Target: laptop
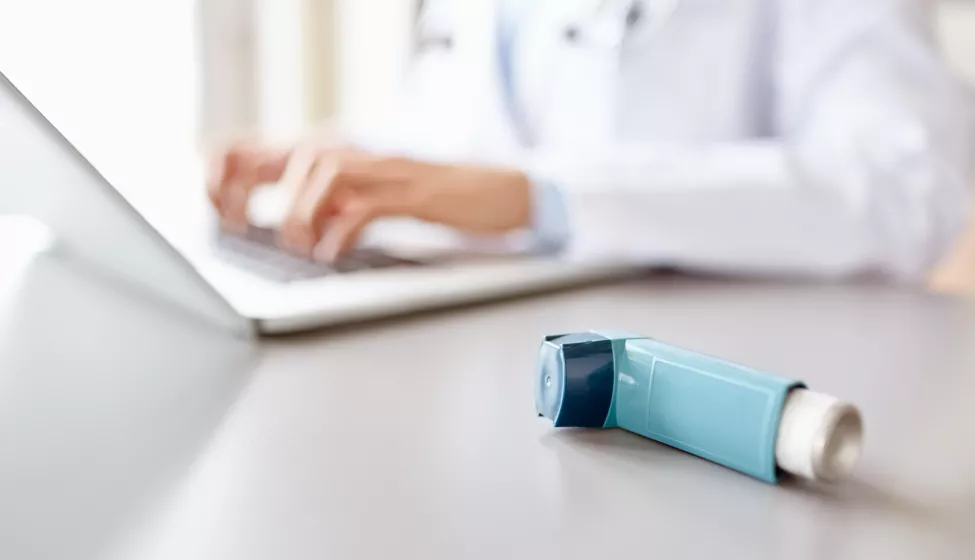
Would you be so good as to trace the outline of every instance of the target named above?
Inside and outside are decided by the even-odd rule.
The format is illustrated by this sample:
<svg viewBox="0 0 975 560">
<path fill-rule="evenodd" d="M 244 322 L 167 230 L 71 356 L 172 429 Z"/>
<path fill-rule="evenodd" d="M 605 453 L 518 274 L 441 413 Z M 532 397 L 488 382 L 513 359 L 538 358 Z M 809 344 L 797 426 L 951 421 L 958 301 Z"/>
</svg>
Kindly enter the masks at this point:
<svg viewBox="0 0 975 560">
<path fill-rule="evenodd" d="M 281 334 L 343 323 L 531 293 L 622 276 L 634 272 L 633 267 L 619 262 L 569 262 L 555 257 L 451 243 L 449 233 L 409 221 L 381 224 L 350 256 L 333 263 L 316 262 L 287 253 L 277 245 L 273 227 L 253 226 L 248 231 L 232 234 L 222 230 L 204 200 L 203 177 L 186 179 L 199 182 L 198 197 L 177 210 L 168 229 L 117 188 L 49 121 L 5 75 L 0 76 L 0 213 L 28 214 L 47 225 L 56 240 L 52 251 L 137 289 L 150 293 L 202 319 L 245 335 Z"/>
</svg>

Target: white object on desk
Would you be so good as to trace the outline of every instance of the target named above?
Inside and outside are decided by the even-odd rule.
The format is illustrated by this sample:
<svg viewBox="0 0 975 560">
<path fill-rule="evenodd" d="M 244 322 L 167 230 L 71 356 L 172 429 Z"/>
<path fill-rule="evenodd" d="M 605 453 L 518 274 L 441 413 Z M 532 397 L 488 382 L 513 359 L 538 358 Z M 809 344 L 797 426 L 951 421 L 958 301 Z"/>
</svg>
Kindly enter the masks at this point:
<svg viewBox="0 0 975 560">
<path fill-rule="evenodd" d="M 785 402 L 777 434 L 775 455 L 777 466 L 790 473 L 814 480 L 837 481 L 849 475 L 855 467 L 861 455 L 862 437 L 862 421 L 858 410 L 851 405 L 840 401 L 834 397 L 805 389 L 792 389 Z"/>
</svg>

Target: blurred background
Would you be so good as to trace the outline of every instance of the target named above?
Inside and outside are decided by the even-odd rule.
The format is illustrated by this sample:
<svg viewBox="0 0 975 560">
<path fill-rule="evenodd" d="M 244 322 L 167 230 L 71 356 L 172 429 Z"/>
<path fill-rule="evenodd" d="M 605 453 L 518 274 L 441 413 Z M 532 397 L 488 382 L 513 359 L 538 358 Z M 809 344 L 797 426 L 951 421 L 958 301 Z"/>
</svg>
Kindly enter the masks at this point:
<svg viewBox="0 0 975 560">
<path fill-rule="evenodd" d="M 188 173 L 173 173 L 185 161 L 174 154 L 193 152 L 214 139 L 250 131 L 274 138 L 290 138 L 311 124 L 337 115 L 354 126 L 368 126 L 382 119 L 396 97 L 400 77 L 412 53 L 414 22 L 422 0 L 0 0 L 0 67 L 93 163 L 131 198 L 151 198 L 156 209 L 172 202 L 168 189 L 199 188 Z M 971 83 L 975 84 L 975 0 L 936 0 L 938 28 L 948 62 Z M 931 280 L 937 289 L 975 291 L 975 231 Z M 136 173 L 143 177 L 147 165 L 172 184 L 135 180 Z"/>
<path fill-rule="evenodd" d="M 409 58 L 417 0 L 89 0 L 0 0 L 0 66 L 77 143 L 96 157 L 119 148 L 125 138 L 144 140 L 154 136 L 159 145 L 199 143 L 216 137 L 253 131 L 274 137 L 287 137 L 301 131 L 306 125 L 339 113 L 356 124 L 379 114 L 395 95 L 399 76 Z"/>
</svg>

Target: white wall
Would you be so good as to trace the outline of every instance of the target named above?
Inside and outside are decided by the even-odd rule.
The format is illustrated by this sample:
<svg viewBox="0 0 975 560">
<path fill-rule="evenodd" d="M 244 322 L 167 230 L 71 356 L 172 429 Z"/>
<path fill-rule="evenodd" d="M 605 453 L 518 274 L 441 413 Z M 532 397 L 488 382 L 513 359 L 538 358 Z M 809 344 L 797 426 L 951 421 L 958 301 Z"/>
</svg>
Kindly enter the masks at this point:
<svg viewBox="0 0 975 560">
<path fill-rule="evenodd" d="M 166 163 L 160 159 L 175 149 L 194 150 L 198 132 L 198 61 L 195 45 L 196 0 L 135 1 L 129 0 L 0 0 L 0 67 L 73 143 L 124 190 L 138 185 L 132 178 Z"/>
<path fill-rule="evenodd" d="M 59 116 L 66 127 L 104 129 L 104 134 L 131 132 L 150 128 L 168 140 L 194 133 L 196 119 L 196 56 L 194 45 L 195 0 L 167 0 L 163 2 L 135 2 L 128 0 L 0 0 L 0 67 L 41 105 Z M 92 130 L 85 137 L 95 137 L 96 131 Z"/>
<path fill-rule="evenodd" d="M 412 40 L 414 4 L 412 0 L 335 0 L 337 4 L 336 20 L 337 84 L 336 111 L 354 126 L 370 126 L 390 109 L 398 88 L 398 84 L 407 64 Z"/>
<path fill-rule="evenodd" d="M 255 63 L 257 42 L 256 31 L 254 24 L 257 0 L 195 0 L 197 6 L 196 19 L 193 23 L 195 32 L 197 64 L 199 111 L 200 115 L 199 130 L 202 139 L 208 141 L 238 133 L 241 129 L 256 128 L 258 124 L 258 75 Z"/>
<path fill-rule="evenodd" d="M 256 0 L 255 14 L 256 28 L 256 49 L 258 121 L 262 133 L 274 139 L 285 139 L 298 135 L 309 120 L 305 94 L 308 88 L 305 69 L 306 53 L 304 47 L 303 23 L 306 0 Z"/>
<path fill-rule="evenodd" d="M 259 120 L 262 132 L 275 139 L 294 137 L 308 123 L 332 114 L 338 114 L 354 126 L 371 124 L 391 107 L 407 60 L 413 31 L 412 20 L 414 2 L 410 0 L 255 0 L 255 5 L 256 64 L 259 81 L 257 96 Z"/>
</svg>

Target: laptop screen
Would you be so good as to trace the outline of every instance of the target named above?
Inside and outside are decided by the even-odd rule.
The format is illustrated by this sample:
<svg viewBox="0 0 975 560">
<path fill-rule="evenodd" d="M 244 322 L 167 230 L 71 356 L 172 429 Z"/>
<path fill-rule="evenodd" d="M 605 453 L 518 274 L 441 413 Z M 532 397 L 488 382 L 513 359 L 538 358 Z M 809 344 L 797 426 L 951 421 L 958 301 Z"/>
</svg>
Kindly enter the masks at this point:
<svg viewBox="0 0 975 560">
<path fill-rule="evenodd" d="M 243 334 L 251 333 L 250 322 L 239 315 L 150 224 L 75 148 L 14 85 L 6 76 L 0 73 L 0 179 L 0 214 L 26 214 L 44 223 L 55 235 L 53 250 L 59 255 L 142 290 L 150 297 L 156 297 L 221 327 Z"/>
</svg>

